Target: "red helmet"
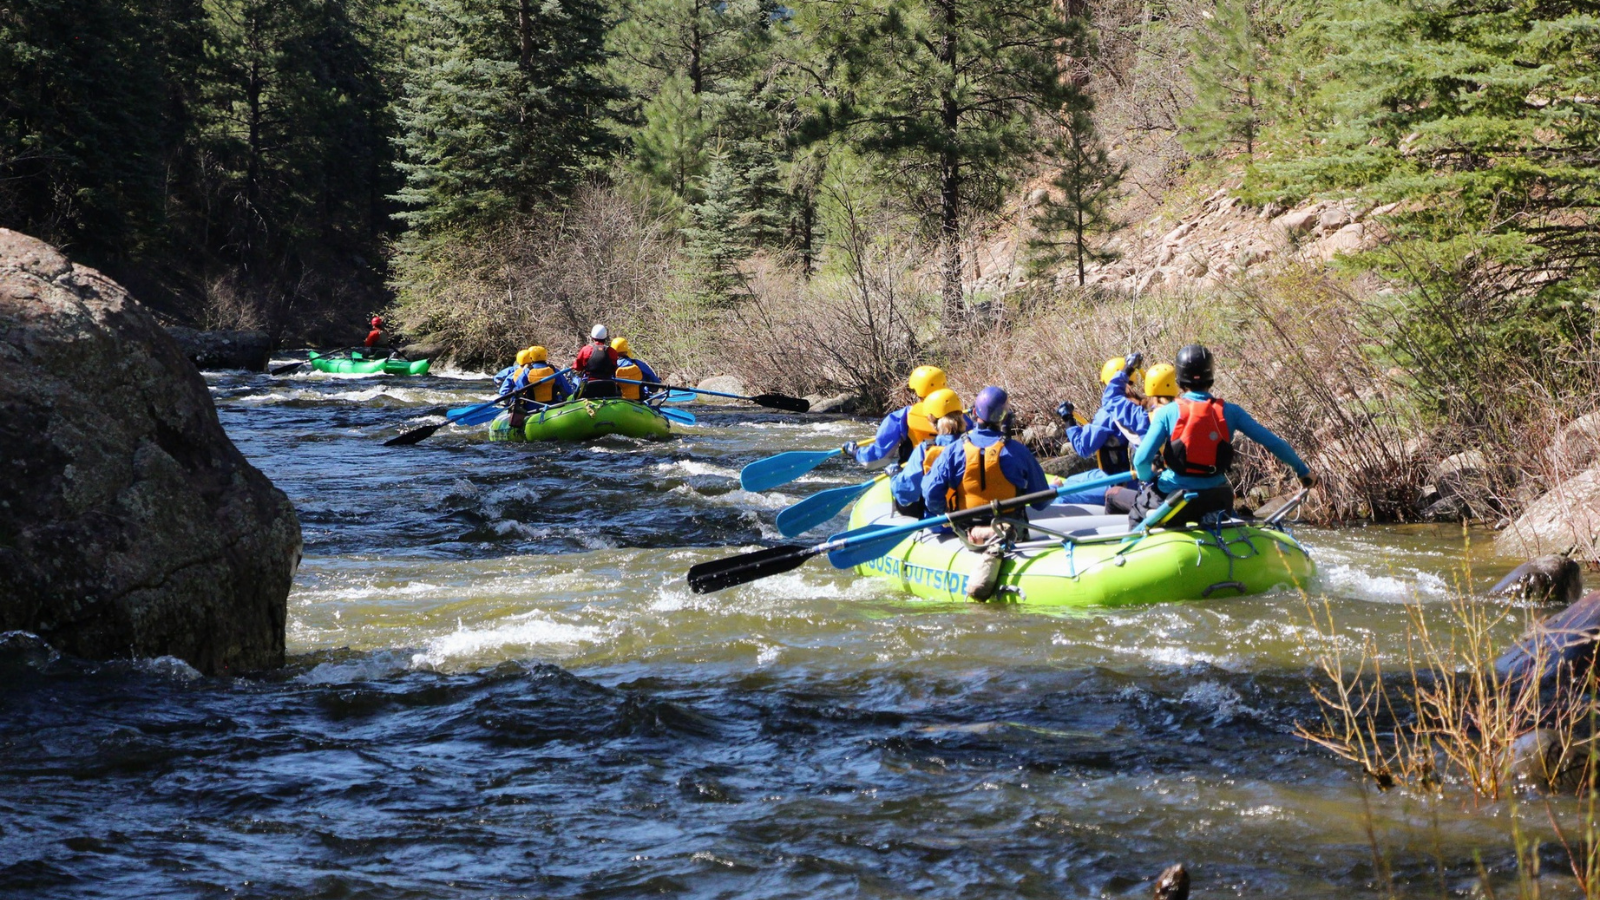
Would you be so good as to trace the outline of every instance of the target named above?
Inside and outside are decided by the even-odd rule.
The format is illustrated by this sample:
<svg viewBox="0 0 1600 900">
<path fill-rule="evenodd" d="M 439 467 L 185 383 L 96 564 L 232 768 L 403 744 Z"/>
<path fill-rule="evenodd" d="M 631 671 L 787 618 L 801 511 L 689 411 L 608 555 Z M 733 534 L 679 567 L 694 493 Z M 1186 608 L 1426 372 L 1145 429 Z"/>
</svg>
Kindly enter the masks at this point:
<svg viewBox="0 0 1600 900">
<path fill-rule="evenodd" d="M 384 323 L 383 319 L 379 316 L 374 316 L 371 321 L 371 325 L 374 327 L 381 327 Z"/>
</svg>

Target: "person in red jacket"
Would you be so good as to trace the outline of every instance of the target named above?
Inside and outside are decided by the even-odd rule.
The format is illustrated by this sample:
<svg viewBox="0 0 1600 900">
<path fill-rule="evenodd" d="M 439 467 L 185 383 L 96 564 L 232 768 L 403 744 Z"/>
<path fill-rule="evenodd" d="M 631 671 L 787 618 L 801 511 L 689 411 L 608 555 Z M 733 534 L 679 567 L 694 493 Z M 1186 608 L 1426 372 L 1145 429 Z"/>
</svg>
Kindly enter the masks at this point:
<svg viewBox="0 0 1600 900">
<path fill-rule="evenodd" d="M 618 366 L 619 354 L 608 344 L 609 334 L 605 324 L 596 324 L 591 331 L 591 340 L 579 351 L 572 368 L 574 374 L 583 380 L 575 396 L 584 398 L 620 397 L 618 385 L 613 380 Z"/>
<path fill-rule="evenodd" d="M 384 320 L 379 316 L 374 316 L 371 320 L 371 330 L 365 339 L 364 346 L 370 350 L 376 347 L 382 337 L 382 328 L 384 324 Z"/>
</svg>

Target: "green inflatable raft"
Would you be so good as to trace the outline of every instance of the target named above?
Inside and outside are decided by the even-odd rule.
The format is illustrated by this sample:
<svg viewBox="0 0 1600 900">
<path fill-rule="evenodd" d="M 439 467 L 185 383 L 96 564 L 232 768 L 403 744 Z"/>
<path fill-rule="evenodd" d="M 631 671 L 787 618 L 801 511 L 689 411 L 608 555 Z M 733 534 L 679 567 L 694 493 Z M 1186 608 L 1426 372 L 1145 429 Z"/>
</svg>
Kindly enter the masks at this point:
<svg viewBox="0 0 1600 900">
<path fill-rule="evenodd" d="M 1225 597 L 1264 592 L 1280 586 L 1306 585 L 1316 571 L 1309 554 L 1290 534 L 1271 526 L 1238 524 L 1215 530 L 1155 530 L 1138 541 L 1127 538 L 1127 515 L 1105 516 L 1099 507 L 1056 505 L 1043 512 L 1029 510 L 1030 524 L 1069 536 L 1048 538 L 1037 531 L 1004 561 L 996 600 L 1051 607 L 1105 607 Z M 910 535 L 886 555 L 856 568 L 860 574 L 882 578 L 922 599 L 965 603 L 968 580 L 981 558 L 953 535 L 938 536 L 937 529 Z M 907 524 L 912 520 L 893 514 L 887 479 L 874 486 L 854 505 L 848 525 L 852 529 L 872 524 Z"/>
<path fill-rule="evenodd" d="M 308 354 L 310 363 L 318 371 L 330 373 L 353 374 L 425 375 L 429 372 L 430 363 L 427 359 L 412 361 L 402 359 L 372 358 L 365 358 L 358 352 L 352 351 L 349 358 L 318 355 L 315 351 Z"/>
<path fill-rule="evenodd" d="M 526 423 L 521 430 L 512 427 L 510 413 L 503 413 L 489 424 L 491 441 L 537 441 L 550 440 L 579 441 L 610 434 L 641 438 L 664 438 L 670 434 L 670 422 L 656 410 L 642 403 L 620 399 L 598 399 L 594 400 L 574 400 L 552 405 L 526 415 Z"/>
</svg>

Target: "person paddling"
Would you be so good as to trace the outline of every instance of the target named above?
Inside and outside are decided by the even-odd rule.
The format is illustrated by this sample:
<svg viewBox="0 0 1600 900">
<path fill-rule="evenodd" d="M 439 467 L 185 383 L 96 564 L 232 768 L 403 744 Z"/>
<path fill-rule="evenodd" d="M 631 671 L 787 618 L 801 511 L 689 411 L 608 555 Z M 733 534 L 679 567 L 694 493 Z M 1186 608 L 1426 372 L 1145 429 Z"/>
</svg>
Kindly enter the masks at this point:
<svg viewBox="0 0 1600 900">
<path fill-rule="evenodd" d="M 908 378 L 907 387 L 916 398 L 914 402 L 891 412 L 882 420 L 872 443 L 864 447 L 848 442 L 841 447 L 842 455 L 863 465 L 869 465 L 894 453 L 899 463 L 905 464 L 916 446 L 936 436 L 924 412 L 918 409 L 921 400 L 946 386 L 946 376 L 942 369 L 928 364 L 916 368 Z"/>
<path fill-rule="evenodd" d="M 548 351 L 543 346 L 535 345 L 518 353 L 518 368 L 508 380 L 502 394 L 533 388 L 522 397 L 523 400 L 546 405 L 561 402 L 571 397 L 575 390 L 564 374 L 559 373 L 548 361 Z"/>
<path fill-rule="evenodd" d="M 1071 476 L 1066 481 L 1067 486 L 1103 479 L 1105 475 L 1119 474 L 1131 470 L 1130 451 L 1134 440 L 1144 435 L 1149 429 L 1149 417 L 1135 386 L 1145 375 L 1139 368 L 1143 356 L 1137 351 L 1124 356 L 1107 360 L 1100 372 L 1103 389 L 1100 407 L 1086 425 L 1079 425 L 1072 402 L 1064 400 L 1057 408 L 1058 415 L 1065 421 L 1068 442 L 1079 457 L 1094 460 L 1098 468 Z M 1065 493 L 1057 502 L 1064 503 L 1099 505 L 1107 502 L 1107 490 L 1101 489 Z M 1112 512 L 1126 511 L 1127 506 L 1121 506 Z"/>
<path fill-rule="evenodd" d="M 384 322 L 381 316 L 374 316 L 370 321 L 371 329 L 365 339 L 363 346 L 370 351 L 376 348 L 382 339 Z"/>
<path fill-rule="evenodd" d="M 611 348 L 618 356 L 615 378 L 633 381 L 640 381 L 657 386 L 661 385 L 660 379 L 649 365 L 643 361 L 632 356 L 630 343 L 626 337 L 618 337 L 612 341 Z M 621 396 L 626 399 L 639 400 L 647 399 L 663 389 L 659 387 L 620 383 L 618 385 Z"/>
<path fill-rule="evenodd" d="M 1286 441 L 1258 423 L 1240 406 L 1210 396 L 1214 375 L 1214 360 L 1208 348 L 1194 343 L 1179 350 L 1175 364 L 1176 386 L 1184 392 L 1173 402 L 1162 404 L 1152 414 L 1150 429 L 1134 455 L 1133 465 L 1137 478 L 1144 483 L 1130 513 L 1130 527 L 1136 527 L 1174 492 L 1193 492 L 1198 495 L 1182 507 L 1176 521 L 1198 522 L 1209 513 L 1233 514 L 1234 496 L 1227 474 L 1234 457 L 1233 438 L 1237 433 L 1252 439 L 1294 470 L 1301 484 L 1308 488 L 1316 484 L 1309 468 Z M 1158 458 L 1167 466 L 1157 478 L 1153 467 Z"/>
<path fill-rule="evenodd" d="M 936 436 L 920 443 L 897 473 L 889 480 L 895 513 L 917 519 L 924 518 L 926 514 L 923 496 L 923 485 L 925 476 L 949 446 L 955 443 L 966 430 L 966 418 L 959 396 L 946 387 L 929 394 L 920 404 L 931 426 L 936 430 Z"/>
<path fill-rule="evenodd" d="M 1170 364 L 1162 363 L 1149 368 L 1144 377 L 1145 410 L 1151 414 L 1168 404 L 1175 402 L 1179 395 L 1175 368 Z M 1108 514 L 1129 512 L 1133 507 L 1139 492 L 1139 486 L 1136 481 L 1132 486 L 1120 485 L 1109 488 L 1105 491 L 1104 507 Z M 1123 435 L 1129 439 L 1132 450 L 1136 452 L 1145 436 L 1129 433 Z M 1155 463 L 1161 465 L 1159 459 Z"/>
<path fill-rule="evenodd" d="M 579 351 L 572 368 L 584 380 L 576 395 L 585 399 L 619 397 L 618 385 L 612 380 L 616 375 L 619 354 L 608 345 L 609 334 L 605 324 L 596 324 L 590 332 L 590 342 Z"/>
<path fill-rule="evenodd" d="M 1024 444 L 1005 437 L 1002 429 L 1008 406 L 1008 396 L 1002 388 L 990 386 L 979 392 L 972 410 L 979 424 L 942 452 L 924 477 L 923 498 L 928 516 L 939 516 L 949 512 L 980 507 L 995 501 L 1047 490 L 1049 486 L 1041 466 Z M 1053 502 L 1053 495 L 1047 495 L 1030 505 L 1037 510 L 1043 510 Z"/>
</svg>

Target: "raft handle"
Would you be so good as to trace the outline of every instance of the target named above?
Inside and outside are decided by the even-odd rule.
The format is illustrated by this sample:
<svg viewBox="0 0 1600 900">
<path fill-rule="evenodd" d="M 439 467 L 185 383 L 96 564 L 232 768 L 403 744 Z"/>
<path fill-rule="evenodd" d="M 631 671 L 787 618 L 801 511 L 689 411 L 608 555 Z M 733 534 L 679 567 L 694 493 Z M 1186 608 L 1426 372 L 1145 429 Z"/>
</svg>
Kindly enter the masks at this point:
<svg viewBox="0 0 1600 900">
<path fill-rule="evenodd" d="M 1223 581 L 1211 585 L 1202 592 L 1202 598 L 1208 599 L 1214 591 L 1221 589 L 1232 589 L 1238 591 L 1240 595 L 1248 594 L 1248 587 L 1241 582 L 1237 581 Z"/>
</svg>

